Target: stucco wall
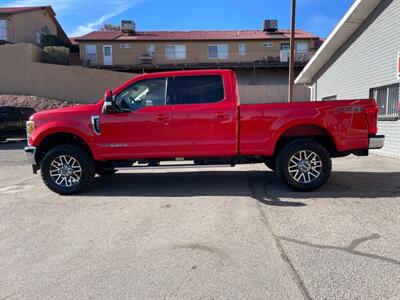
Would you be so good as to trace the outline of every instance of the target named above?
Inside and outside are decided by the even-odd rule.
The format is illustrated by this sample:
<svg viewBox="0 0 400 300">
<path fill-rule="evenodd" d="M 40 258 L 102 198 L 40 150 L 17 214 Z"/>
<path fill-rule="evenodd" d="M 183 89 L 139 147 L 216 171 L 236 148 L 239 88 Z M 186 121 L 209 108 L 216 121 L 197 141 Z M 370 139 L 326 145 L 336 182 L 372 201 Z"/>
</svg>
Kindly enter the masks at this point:
<svg viewBox="0 0 400 300">
<path fill-rule="evenodd" d="M 243 69 L 235 70 L 238 80 L 240 97 L 242 103 L 267 103 L 286 102 L 288 95 L 288 70 L 283 68 L 272 68 L 270 69 L 257 69 L 253 70 Z M 310 97 L 310 90 L 303 85 L 294 85 L 294 101 L 309 101 Z M 299 71 L 296 68 L 295 72 L 296 76 Z"/>
<path fill-rule="evenodd" d="M 34 10 L 32 11 L 15 14 L 9 17 L 8 16 L 7 29 L 7 37 L 10 42 L 17 43 L 32 43 L 36 44 L 36 32 L 41 32 L 45 27 L 48 29 L 48 33 L 53 35 L 57 35 L 57 27 L 52 18 L 48 14 L 47 10 Z"/>
<path fill-rule="evenodd" d="M 40 63 L 40 57 L 41 49 L 31 44 L 18 44 L 16 45 L 6 45 L 0 46 L 0 94 L 9 94 L 34 95 L 49 98 L 74 101 L 84 103 L 97 101 L 103 96 L 106 88 L 115 88 L 137 74 L 135 74 L 85 68 L 78 66 L 64 66 Z"/>
</svg>

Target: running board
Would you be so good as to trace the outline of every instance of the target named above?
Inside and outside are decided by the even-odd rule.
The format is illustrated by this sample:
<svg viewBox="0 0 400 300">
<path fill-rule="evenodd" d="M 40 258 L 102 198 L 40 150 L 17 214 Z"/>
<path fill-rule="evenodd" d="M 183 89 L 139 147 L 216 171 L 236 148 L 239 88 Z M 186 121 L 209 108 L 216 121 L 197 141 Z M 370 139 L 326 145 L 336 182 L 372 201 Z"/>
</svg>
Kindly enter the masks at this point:
<svg viewBox="0 0 400 300">
<path fill-rule="evenodd" d="M 168 169 L 178 169 L 197 168 L 219 168 L 234 167 L 235 165 L 226 164 L 222 165 L 221 164 L 211 165 L 206 165 L 186 164 L 170 164 L 170 165 L 150 166 L 142 166 L 120 167 L 115 167 L 116 170 L 141 170 L 145 169 L 147 170 Z"/>
</svg>

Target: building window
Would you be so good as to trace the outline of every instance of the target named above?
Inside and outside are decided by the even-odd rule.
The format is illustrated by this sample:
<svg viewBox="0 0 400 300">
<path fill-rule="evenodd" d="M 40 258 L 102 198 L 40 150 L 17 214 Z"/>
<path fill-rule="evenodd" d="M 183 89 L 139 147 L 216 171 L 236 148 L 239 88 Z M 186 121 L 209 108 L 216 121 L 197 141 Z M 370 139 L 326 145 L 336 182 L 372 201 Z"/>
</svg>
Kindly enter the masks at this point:
<svg viewBox="0 0 400 300">
<path fill-rule="evenodd" d="M 323 101 L 330 101 L 337 100 L 337 95 L 334 95 L 332 96 L 323 97 L 322 100 Z"/>
<path fill-rule="evenodd" d="M 7 40 L 7 21 L 5 20 L 0 20 L 0 40 L 8 41 Z"/>
<path fill-rule="evenodd" d="M 298 53 L 302 52 L 300 53 L 308 52 L 308 43 L 297 43 L 296 46 L 296 50 Z"/>
<path fill-rule="evenodd" d="M 273 43 L 269 42 L 267 43 L 262 43 L 262 47 L 267 48 L 272 48 L 273 47 Z"/>
<path fill-rule="evenodd" d="M 239 44 L 239 54 L 242 55 L 246 55 L 247 49 L 247 45 L 245 44 Z"/>
<path fill-rule="evenodd" d="M 85 45 L 86 60 L 90 61 L 91 62 L 96 62 L 97 60 L 97 58 L 96 45 Z"/>
<path fill-rule="evenodd" d="M 155 45 L 153 44 L 149 45 L 147 47 L 147 54 L 152 57 L 154 57 L 155 53 Z"/>
<path fill-rule="evenodd" d="M 125 49 L 130 49 L 131 48 L 131 44 L 120 44 L 120 48 Z"/>
<path fill-rule="evenodd" d="M 379 120 L 398 120 L 399 114 L 400 84 L 396 84 L 392 85 L 386 86 L 370 89 L 370 97 L 375 99 L 377 101 L 379 110 L 378 114 Z"/>
<path fill-rule="evenodd" d="M 281 46 L 281 50 L 290 50 L 290 44 L 286 43 L 282 43 Z"/>
<path fill-rule="evenodd" d="M 211 59 L 227 59 L 228 57 L 228 45 L 226 44 L 221 44 L 217 45 L 208 45 L 208 58 Z"/>
<path fill-rule="evenodd" d="M 186 59 L 186 46 L 184 45 L 166 45 L 165 48 L 165 53 L 166 59 Z"/>
</svg>

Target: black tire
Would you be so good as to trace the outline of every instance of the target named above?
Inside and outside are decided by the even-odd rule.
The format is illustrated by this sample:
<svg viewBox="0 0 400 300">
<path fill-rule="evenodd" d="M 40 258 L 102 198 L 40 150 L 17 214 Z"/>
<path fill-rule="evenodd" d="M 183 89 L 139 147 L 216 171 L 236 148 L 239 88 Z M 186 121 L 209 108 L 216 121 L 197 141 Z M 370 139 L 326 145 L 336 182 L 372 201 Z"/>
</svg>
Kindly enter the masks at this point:
<svg viewBox="0 0 400 300">
<path fill-rule="evenodd" d="M 266 158 L 264 161 L 264 163 L 270 170 L 275 171 L 275 160 L 272 158 Z"/>
<path fill-rule="evenodd" d="M 332 164 L 330 156 L 326 149 L 319 143 L 311 139 L 300 139 L 289 143 L 279 153 L 276 160 L 276 172 L 281 181 L 292 189 L 305 192 L 314 190 L 324 185 L 330 176 Z M 310 159 L 298 160 L 298 157 L 303 157 L 309 155 Z M 308 183 L 307 181 L 311 179 Z"/>
<path fill-rule="evenodd" d="M 7 138 L 5 137 L 0 137 L 0 142 L 6 141 Z"/>
<path fill-rule="evenodd" d="M 63 195 L 67 195 L 77 193 L 82 191 L 88 187 L 92 182 L 94 178 L 95 174 L 95 164 L 92 158 L 85 150 L 78 146 L 74 145 L 61 145 L 54 148 L 47 152 L 43 159 L 41 163 L 41 176 L 44 182 L 49 189 L 56 193 Z M 56 183 L 52 176 L 50 174 L 50 167 L 52 162 L 61 156 L 66 156 L 74 158 L 78 162 L 80 166 L 80 177 L 78 181 L 70 186 L 62 186 Z"/>
<path fill-rule="evenodd" d="M 101 176 L 109 176 L 114 174 L 118 171 L 114 169 L 106 169 L 100 168 L 96 168 L 96 174 L 100 175 Z"/>
</svg>

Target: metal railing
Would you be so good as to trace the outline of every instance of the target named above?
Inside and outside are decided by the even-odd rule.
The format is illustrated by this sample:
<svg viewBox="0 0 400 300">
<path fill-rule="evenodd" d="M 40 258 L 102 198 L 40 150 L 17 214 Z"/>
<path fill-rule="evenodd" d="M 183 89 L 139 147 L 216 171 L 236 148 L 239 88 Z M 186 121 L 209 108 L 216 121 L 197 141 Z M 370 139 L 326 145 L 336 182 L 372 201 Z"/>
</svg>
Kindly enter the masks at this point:
<svg viewBox="0 0 400 300">
<path fill-rule="evenodd" d="M 112 65 L 117 66 L 138 66 L 142 65 L 146 66 L 169 65 L 173 66 L 178 65 L 225 64 L 236 64 L 275 65 L 288 64 L 289 58 L 289 51 L 285 50 L 271 51 L 273 50 L 239 52 L 239 49 L 230 49 L 227 51 L 209 54 L 206 47 L 205 51 L 195 50 L 195 53 L 189 49 L 183 51 L 165 52 L 164 49 L 159 49 L 152 55 L 145 52 L 140 52 L 132 50 L 127 50 L 123 53 L 119 52 L 117 55 L 113 51 L 112 61 Z M 99 52 L 100 53 L 83 55 L 81 60 L 85 65 L 94 66 L 103 66 L 103 54 Z M 295 63 L 305 64 L 310 60 L 313 55 L 313 51 L 296 51 Z"/>
<path fill-rule="evenodd" d="M 295 51 L 295 62 L 300 62 L 305 63 L 309 61 L 313 55 L 313 52 L 309 51 Z M 283 62 L 289 62 L 290 54 L 290 50 L 281 50 L 280 53 L 280 61 Z"/>
</svg>

